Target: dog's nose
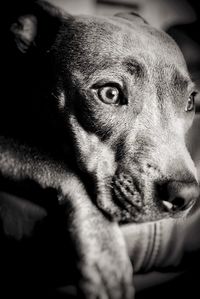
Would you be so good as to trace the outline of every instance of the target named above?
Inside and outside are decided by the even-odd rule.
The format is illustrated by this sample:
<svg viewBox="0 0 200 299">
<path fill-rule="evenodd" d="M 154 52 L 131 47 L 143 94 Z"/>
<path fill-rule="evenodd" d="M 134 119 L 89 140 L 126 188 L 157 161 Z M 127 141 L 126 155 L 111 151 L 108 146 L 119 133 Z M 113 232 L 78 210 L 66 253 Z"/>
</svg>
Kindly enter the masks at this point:
<svg viewBox="0 0 200 299">
<path fill-rule="evenodd" d="M 175 181 L 171 181 L 163 184 L 159 184 L 158 189 L 159 197 L 162 201 L 162 204 L 165 209 L 169 212 L 176 212 L 185 210 L 192 206 L 196 201 L 200 195 L 200 190 L 198 184 L 195 182 L 189 182 L 191 183 Z"/>
</svg>

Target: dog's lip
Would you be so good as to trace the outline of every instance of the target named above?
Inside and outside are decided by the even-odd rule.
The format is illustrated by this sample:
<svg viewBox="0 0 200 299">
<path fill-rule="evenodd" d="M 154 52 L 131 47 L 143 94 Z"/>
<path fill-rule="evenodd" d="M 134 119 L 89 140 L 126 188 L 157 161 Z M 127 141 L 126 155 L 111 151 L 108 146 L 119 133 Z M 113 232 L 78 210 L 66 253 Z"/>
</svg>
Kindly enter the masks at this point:
<svg viewBox="0 0 200 299">
<path fill-rule="evenodd" d="M 118 201 L 124 206 L 130 205 L 128 206 L 132 207 L 136 208 L 135 209 L 140 211 L 141 210 L 143 205 L 141 189 L 140 190 L 138 181 L 131 176 L 125 173 L 121 172 L 113 177 L 112 182 L 112 187 L 115 195 Z"/>
<path fill-rule="evenodd" d="M 140 209 L 125 199 L 121 196 L 118 190 L 114 189 L 112 189 L 112 197 L 114 202 L 121 210 L 121 220 L 127 222 L 137 222 L 137 218 L 142 215 L 141 207 Z"/>
<path fill-rule="evenodd" d="M 122 199 L 119 195 L 116 190 L 114 191 L 112 191 L 112 197 L 115 204 L 119 207 L 121 211 L 119 219 L 119 223 L 123 224 L 126 223 L 131 223 L 136 222 L 136 223 L 140 222 L 140 218 L 142 217 L 142 214 L 140 210 L 139 210 L 134 206 L 130 204 L 126 201 Z"/>
</svg>

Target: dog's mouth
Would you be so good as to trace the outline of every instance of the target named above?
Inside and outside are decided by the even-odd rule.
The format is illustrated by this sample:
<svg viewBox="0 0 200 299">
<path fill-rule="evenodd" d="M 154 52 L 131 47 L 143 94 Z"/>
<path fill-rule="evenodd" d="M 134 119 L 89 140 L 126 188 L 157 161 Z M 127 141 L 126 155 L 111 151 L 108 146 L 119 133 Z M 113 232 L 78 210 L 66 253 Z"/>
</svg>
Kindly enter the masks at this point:
<svg viewBox="0 0 200 299">
<path fill-rule="evenodd" d="M 126 216 L 126 218 L 133 218 L 137 217 L 137 215 L 142 213 L 143 207 L 144 206 L 143 201 L 141 190 L 139 186 L 139 183 L 130 176 L 124 173 L 120 173 L 120 174 L 114 176 L 112 180 L 112 194 L 114 202 L 125 212 Z"/>
<path fill-rule="evenodd" d="M 158 208 L 154 204 L 154 202 L 151 198 L 151 204 L 149 204 L 149 200 L 145 203 L 145 197 L 144 188 L 140 182 L 138 181 L 137 177 L 134 177 L 129 174 L 124 172 L 121 172 L 114 175 L 112 179 L 112 197 L 115 204 L 119 207 L 121 212 L 120 215 L 120 222 L 124 223 L 131 222 L 141 222 L 150 220 L 154 220 L 158 218 L 158 214 L 156 210 Z"/>
</svg>

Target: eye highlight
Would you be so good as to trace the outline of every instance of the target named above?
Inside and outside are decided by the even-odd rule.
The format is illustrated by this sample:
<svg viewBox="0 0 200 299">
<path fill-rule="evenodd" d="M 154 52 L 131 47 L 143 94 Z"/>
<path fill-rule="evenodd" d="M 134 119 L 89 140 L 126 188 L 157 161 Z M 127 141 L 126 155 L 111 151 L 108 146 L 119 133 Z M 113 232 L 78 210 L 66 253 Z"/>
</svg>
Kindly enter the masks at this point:
<svg viewBox="0 0 200 299">
<path fill-rule="evenodd" d="M 195 97 L 197 93 L 196 92 L 192 92 L 194 93 L 191 93 L 190 98 L 189 96 L 185 109 L 186 113 L 187 112 L 193 111 L 195 108 Z"/>
<path fill-rule="evenodd" d="M 105 86 L 98 89 L 98 95 L 101 101 L 107 104 L 112 104 L 116 105 L 119 104 L 120 100 L 120 93 L 117 87 L 109 86 Z"/>
<path fill-rule="evenodd" d="M 120 87 L 116 84 L 108 83 L 110 84 L 103 85 L 105 86 L 96 87 L 96 93 L 99 99 L 104 103 L 109 105 L 113 105 L 117 106 L 127 104 L 127 102 L 125 99 L 125 97 Z"/>
</svg>

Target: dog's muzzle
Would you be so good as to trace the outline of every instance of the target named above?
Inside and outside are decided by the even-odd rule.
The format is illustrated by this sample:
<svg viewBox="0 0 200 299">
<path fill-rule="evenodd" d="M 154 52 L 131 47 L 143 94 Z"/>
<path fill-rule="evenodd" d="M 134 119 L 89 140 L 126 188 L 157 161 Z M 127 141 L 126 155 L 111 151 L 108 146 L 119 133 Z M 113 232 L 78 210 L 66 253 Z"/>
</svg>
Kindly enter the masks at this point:
<svg viewBox="0 0 200 299">
<path fill-rule="evenodd" d="M 188 181 L 178 181 L 163 180 L 158 182 L 150 181 L 146 186 L 144 182 L 138 180 L 137 176 L 134 176 L 127 172 L 120 171 L 114 175 L 112 182 L 113 198 L 116 204 L 127 211 L 135 221 L 138 215 L 140 215 L 140 218 L 148 219 L 153 220 L 150 218 L 161 218 L 164 214 L 177 215 L 182 212 L 187 210 L 193 206 L 200 194 L 200 190 L 198 185 L 196 181 L 192 180 Z M 147 185 L 150 187 L 148 189 Z M 148 214 L 150 215 L 143 215 Z"/>
</svg>

